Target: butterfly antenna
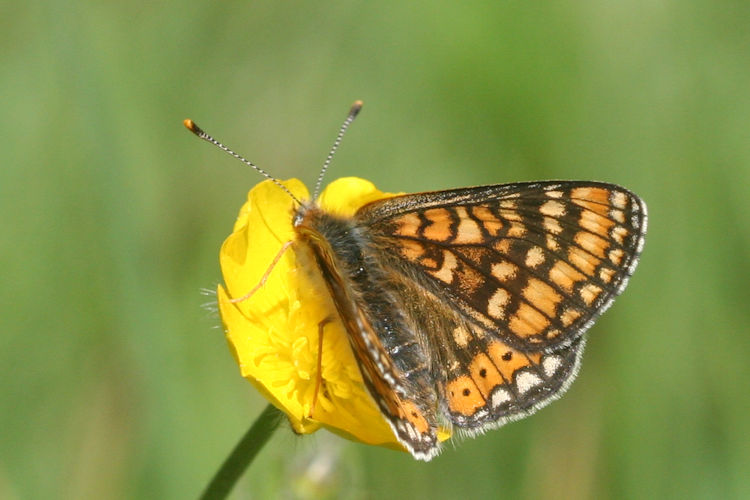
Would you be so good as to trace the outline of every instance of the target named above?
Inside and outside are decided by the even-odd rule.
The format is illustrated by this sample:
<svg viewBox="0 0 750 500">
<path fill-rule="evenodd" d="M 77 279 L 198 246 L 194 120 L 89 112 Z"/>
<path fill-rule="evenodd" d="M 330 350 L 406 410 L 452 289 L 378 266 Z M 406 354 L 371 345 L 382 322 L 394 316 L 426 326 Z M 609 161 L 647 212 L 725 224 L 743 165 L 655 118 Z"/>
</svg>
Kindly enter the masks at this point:
<svg viewBox="0 0 750 500">
<path fill-rule="evenodd" d="M 190 119 L 186 119 L 182 122 L 186 128 L 200 138 L 216 146 L 225 152 L 247 165 L 251 167 L 265 177 L 269 179 L 273 182 L 289 195 L 294 201 L 300 205 L 302 205 L 302 203 L 291 191 L 278 180 L 270 175 L 266 171 L 249 161 L 209 135 Z"/>
<path fill-rule="evenodd" d="M 352 105 L 349 112 L 338 133 L 335 141 L 322 167 L 316 183 L 313 198 L 316 199 L 320 190 L 323 178 L 337 150 L 341 143 L 342 139 L 348 128 L 360 111 L 363 105 L 362 100 L 357 100 Z"/>
</svg>

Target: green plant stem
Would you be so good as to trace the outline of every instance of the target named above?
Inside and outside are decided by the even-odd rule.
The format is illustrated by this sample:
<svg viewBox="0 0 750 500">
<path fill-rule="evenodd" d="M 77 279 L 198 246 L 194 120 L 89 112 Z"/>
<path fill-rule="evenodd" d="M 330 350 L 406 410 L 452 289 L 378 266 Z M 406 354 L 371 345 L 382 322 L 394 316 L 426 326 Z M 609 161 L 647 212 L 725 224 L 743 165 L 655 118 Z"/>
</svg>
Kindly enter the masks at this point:
<svg viewBox="0 0 750 500">
<path fill-rule="evenodd" d="M 213 477 L 201 496 L 200 500 L 214 500 L 225 499 L 238 480 L 271 436 L 280 423 L 282 414 L 273 405 L 269 404 L 241 439 Z"/>
</svg>

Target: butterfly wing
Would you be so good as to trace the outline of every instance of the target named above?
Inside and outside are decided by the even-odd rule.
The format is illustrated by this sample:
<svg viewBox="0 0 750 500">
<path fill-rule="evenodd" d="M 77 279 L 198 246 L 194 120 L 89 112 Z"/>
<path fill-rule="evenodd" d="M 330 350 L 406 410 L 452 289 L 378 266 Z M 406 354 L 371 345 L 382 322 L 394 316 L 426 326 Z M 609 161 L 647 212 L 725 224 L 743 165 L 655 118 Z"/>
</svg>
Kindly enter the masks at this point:
<svg viewBox="0 0 750 500">
<path fill-rule="evenodd" d="M 417 283 L 453 308 L 472 325 L 492 332 L 509 347 L 525 352 L 550 352 L 572 345 L 624 288 L 635 267 L 643 244 L 646 227 L 646 206 L 636 195 L 619 186 L 596 182 L 552 181 L 499 185 L 406 195 L 373 202 L 361 208 L 356 217 L 368 230 L 386 265 L 397 272 L 405 272 Z"/>
</svg>

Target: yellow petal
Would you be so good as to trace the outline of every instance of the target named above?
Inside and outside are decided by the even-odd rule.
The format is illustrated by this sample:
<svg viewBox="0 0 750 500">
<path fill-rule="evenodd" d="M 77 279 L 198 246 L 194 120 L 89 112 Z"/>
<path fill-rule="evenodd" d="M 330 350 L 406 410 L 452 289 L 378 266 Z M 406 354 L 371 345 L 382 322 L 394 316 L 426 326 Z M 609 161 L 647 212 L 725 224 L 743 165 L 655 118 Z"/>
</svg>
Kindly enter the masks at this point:
<svg viewBox="0 0 750 500">
<path fill-rule="evenodd" d="M 381 199 L 395 196 L 398 194 L 386 193 L 380 191 L 369 181 L 353 177 L 339 178 L 326 187 L 319 197 L 318 202 L 321 208 L 332 214 L 348 217 L 354 215 L 357 210 L 366 204 Z"/>
</svg>

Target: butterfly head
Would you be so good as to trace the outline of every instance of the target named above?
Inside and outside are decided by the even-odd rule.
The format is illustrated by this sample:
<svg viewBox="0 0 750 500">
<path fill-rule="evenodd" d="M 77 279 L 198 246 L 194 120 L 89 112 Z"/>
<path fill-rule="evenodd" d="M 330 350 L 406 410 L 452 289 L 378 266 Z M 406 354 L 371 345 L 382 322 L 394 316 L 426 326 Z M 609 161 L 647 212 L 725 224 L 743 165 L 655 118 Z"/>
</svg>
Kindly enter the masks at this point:
<svg viewBox="0 0 750 500">
<path fill-rule="evenodd" d="M 320 211 L 320 209 L 314 200 L 306 200 L 293 209 L 292 226 L 296 229 L 309 224 L 310 217 L 313 217 L 315 213 Z"/>
</svg>

